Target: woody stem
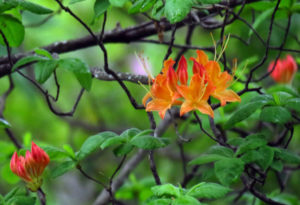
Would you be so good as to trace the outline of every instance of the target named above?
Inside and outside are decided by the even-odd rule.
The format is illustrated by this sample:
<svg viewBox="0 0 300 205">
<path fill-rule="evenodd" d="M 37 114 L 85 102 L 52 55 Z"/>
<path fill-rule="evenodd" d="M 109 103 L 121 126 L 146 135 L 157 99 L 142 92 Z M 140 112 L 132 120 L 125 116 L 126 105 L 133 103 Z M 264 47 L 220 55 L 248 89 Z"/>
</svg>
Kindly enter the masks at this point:
<svg viewBox="0 0 300 205">
<path fill-rule="evenodd" d="M 46 196 L 42 189 L 40 187 L 37 192 L 38 198 L 39 196 L 40 204 L 42 205 L 46 205 Z"/>
</svg>

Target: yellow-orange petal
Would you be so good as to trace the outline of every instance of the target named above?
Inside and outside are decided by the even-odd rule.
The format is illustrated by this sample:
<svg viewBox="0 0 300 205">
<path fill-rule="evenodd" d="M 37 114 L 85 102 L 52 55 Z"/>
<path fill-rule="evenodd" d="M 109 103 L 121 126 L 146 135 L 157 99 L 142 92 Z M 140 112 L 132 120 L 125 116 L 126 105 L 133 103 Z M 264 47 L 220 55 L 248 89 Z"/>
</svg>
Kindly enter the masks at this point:
<svg viewBox="0 0 300 205">
<path fill-rule="evenodd" d="M 216 92 L 211 95 L 216 98 L 221 101 L 221 106 L 225 106 L 227 102 L 241 102 L 241 100 L 240 96 L 237 95 L 233 90 L 227 89 L 225 90 L 220 92 Z"/>
<path fill-rule="evenodd" d="M 212 117 L 213 119 L 214 117 L 214 112 L 209 104 L 205 101 L 203 101 L 199 102 L 196 106 L 196 107 L 201 113 L 206 114 Z"/>
<path fill-rule="evenodd" d="M 191 111 L 195 109 L 195 108 L 191 102 L 189 101 L 185 101 L 181 106 L 180 112 L 180 116 L 184 115 L 186 113 Z"/>
<path fill-rule="evenodd" d="M 171 58 L 168 59 L 164 61 L 164 66 L 162 70 L 162 73 L 165 74 L 166 74 L 169 68 L 169 67 L 173 67 L 173 66 L 175 63 L 175 61 Z"/>
<path fill-rule="evenodd" d="M 149 91 L 143 98 L 142 102 L 145 107 L 146 105 L 147 100 L 151 97 L 151 93 Z"/>
<path fill-rule="evenodd" d="M 197 60 L 200 64 L 204 65 L 207 64 L 208 60 L 208 58 L 204 51 L 202 50 L 198 50 L 196 51 L 197 55 Z"/>
<path fill-rule="evenodd" d="M 159 99 L 155 99 L 151 101 L 147 104 L 146 109 L 147 113 L 149 111 L 159 111 L 163 110 L 167 108 L 167 109 L 171 107 L 171 103 L 165 100 Z"/>
</svg>

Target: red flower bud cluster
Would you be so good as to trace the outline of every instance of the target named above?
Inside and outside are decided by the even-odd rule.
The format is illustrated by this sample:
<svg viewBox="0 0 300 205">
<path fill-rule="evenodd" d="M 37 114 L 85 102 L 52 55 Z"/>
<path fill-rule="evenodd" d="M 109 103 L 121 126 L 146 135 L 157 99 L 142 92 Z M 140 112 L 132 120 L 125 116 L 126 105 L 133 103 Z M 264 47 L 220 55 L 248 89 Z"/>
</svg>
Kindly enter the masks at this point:
<svg viewBox="0 0 300 205">
<path fill-rule="evenodd" d="M 45 151 L 39 147 L 33 142 L 32 143 L 31 152 L 27 151 L 26 150 L 26 155 L 25 157 L 21 156 L 18 156 L 17 152 L 14 153 L 11 160 L 10 165 L 12 172 L 21 178 L 27 183 L 27 187 L 32 191 L 37 191 L 40 187 L 42 184 L 42 175 L 45 168 L 49 163 L 50 161 L 49 157 Z"/>
</svg>

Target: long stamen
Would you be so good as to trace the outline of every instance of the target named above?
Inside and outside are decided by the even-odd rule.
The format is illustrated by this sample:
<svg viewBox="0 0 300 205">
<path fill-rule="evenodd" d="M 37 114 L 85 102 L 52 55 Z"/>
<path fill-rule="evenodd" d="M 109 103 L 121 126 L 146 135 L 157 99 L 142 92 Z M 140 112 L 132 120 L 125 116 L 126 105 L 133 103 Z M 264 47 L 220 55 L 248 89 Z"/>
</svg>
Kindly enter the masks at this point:
<svg viewBox="0 0 300 205">
<path fill-rule="evenodd" d="M 140 54 L 135 53 L 135 54 L 137 58 L 139 63 L 147 74 L 149 79 L 153 80 L 154 78 L 151 73 L 147 67 L 145 60 Z"/>
<path fill-rule="evenodd" d="M 234 58 L 235 62 L 234 60 L 235 65 L 234 63 L 234 69 L 233 67 L 234 72 L 232 77 L 234 78 L 235 75 L 236 77 L 237 64 L 237 60 L 235 59 Z M 248 64 L 248 60 L 246 60 L 246 62 L 244 66 L 241 71 L 241 74 L 239 75 L 242 75 L 246 68 Z M 231 84 L 232 85 L 237 82 L 240 78 L 241 77 L 237 77 Z"/>
<path fill-rule="evenodd" d="M 148 94 L 148 91 L 153 99 L 153 96 L 150 90 L 147 89 L 147 87 L 143 85 L 139 80 L 138 82 L 142 87 L 143 88 L 147 91 Z M 149 86 L 150 86 L 150 85 L 149 84 Z"/>
<path fill-rule="evenodd" d="M 216 41 L 215 40 L 212 33 L 210 32 L 211 37 L 214 45 L 214 51 L 215 49 L 214 54 L 214 61 L 216 61 L 217 51 Z"/>
<path fill-rule="evenodd" d="M 222 49 L 217 60 L 218 62 L 219 60 L 220 59 L 222 55 L 225 51 L 229 42 L 230 36 L 230 34 L 228 34 L 228 37 L 224 45 L 223 47 L 222 45 Z"/>
</svg>

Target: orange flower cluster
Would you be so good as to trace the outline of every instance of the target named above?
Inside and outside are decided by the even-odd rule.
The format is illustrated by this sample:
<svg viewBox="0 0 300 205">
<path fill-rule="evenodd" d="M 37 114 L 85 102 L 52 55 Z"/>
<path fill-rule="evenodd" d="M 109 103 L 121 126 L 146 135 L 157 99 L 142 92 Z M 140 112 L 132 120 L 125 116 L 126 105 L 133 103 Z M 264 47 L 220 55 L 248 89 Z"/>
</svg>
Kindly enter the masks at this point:
<svg viewBox="0 0 300 205">
<path fill-rule="evenodd" d="M 40 187 L 42 184 L 42 177 L 41 177 L 45 168 L 49 163 L 50 161 L 49 157 L 45 151 L 39 147 L 33 142 L 32 143 L 31 152 L 27 151 L 25 157 L 21 156 L 18 157 L 18 156 L 17 152 L 14 153 L 11 160 L 10 165 L 12 172 L 21 178 L 27 183 L 27 187 L 32 191 L 37 191 Z"/>
<path fill-rule="evenodd" d="M 214 118 L 214 112 L 208 102 L 209 97 L 212 96 L 220 101 L 222 107 L 228 102 L 240 102 L 241 100 L 239 96 L 233 91 L 227 88 L 232 84 L 233 78 L 227 71 L 222 72 L 217 61 L 210 61 L 205 53 L 201 50 L 197 50 L 197 58 L 190 58 L 193 62 L 193 75 L 188 85 L 188 79 L 187 62 L 184 56 L 181 56 L 176 73 L 173 67 L 175 63 L 171 58 L 165 61 L 161 74 L 157 75 L 153 82 L 152 86 L 150 90 L 143 99 L 143 103 L 146 107 L 146 111 L 158 111 L 161 118 L 164 118 L 166 111 L 174 105 L 181 105 L 180 114 L 181 116 L 193 110 L 197 110 Z M 147 103 L 150 98 L 152 100 Z"/>
</svg>

